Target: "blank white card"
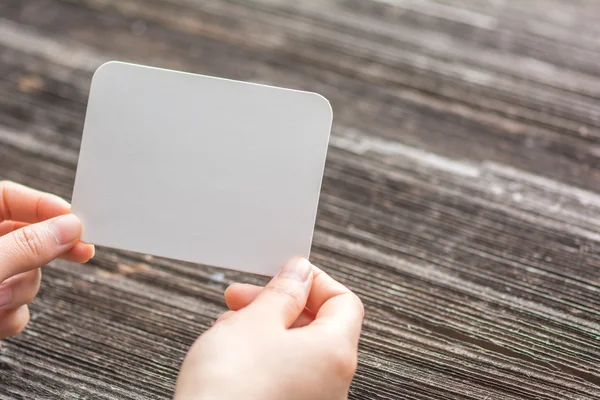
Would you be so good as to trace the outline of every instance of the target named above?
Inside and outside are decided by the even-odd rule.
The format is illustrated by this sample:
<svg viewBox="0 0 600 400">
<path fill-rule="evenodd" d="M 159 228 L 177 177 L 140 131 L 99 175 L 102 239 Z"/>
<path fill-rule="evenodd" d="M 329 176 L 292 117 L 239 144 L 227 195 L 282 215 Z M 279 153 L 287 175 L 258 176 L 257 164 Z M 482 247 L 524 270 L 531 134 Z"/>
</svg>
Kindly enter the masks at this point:
<svg viewBox="0 0 600 400">
<path fill-rule="evenodd" d="M 332 118 L 330 103 L 319 94 L 109 61 L 97 70 L 92 81 L 73 196 L 73 211 L 83 222 L 83 241 L 104 246 L 272 276 L 289 257 L 309 255 Z"/>
</svg>

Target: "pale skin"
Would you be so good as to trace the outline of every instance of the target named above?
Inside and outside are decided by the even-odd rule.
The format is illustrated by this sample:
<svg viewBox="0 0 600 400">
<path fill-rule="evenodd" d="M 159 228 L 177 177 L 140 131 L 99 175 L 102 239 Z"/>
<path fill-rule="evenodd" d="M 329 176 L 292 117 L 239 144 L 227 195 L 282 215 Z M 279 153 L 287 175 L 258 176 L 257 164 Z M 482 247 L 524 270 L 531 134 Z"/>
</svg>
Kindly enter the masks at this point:
<svg viewBox="0 0 600 400">
<path fill-rule="evenodd" d="M 25 328 L 30 318 L 28 305 L 35 297 L 39 289 L 41 277 L 41 267 L 58 257 L 81 263 L 90 260 L 94 254 L 94 247 L 79 241 L 82 226 L 78 218 L 70 214 L 70 205 L 64 200 L 52 194 L 44 193 L 7 181 L 0 181 L 0 338 L 17 334 Z"/>
<path fill-rule="evenodd" d="M 355 294 L 304 259 L 295 258 L 289 261 L 265 288 L 236 283 L 226 290 L 225 299 L 231 310 L 220 317 L 212 328 L 202 335 L 190 349 L 182 366 L 176 389 L 176 400 L 206 399 L 295 400 L 338 400 L 347 399 L 349 388 L 357 366 L 357 348 L 364 313 L 362 303 Z"/>
<path fill-rule="evenodd" d="M 287 262 L 266 287 L 235 283 L 225 291 L 225 300 L 230 310 L 217 319 L 213 327 L 198 337 L 186 356 L 177 382 L 175 400 L 201 399 L 210 400 L 242 398 L 252 400 L 337 400 L 346 399 L 357 365 L 358 344 L 364 313 L 360 299 L 348 289 L 303 258 L 293 258 Z M 25 328 L 29 320 L 28 306 L 39 290 L 42 267 L 57 257 L 83 264 L 94 256 L 94 247 L 79 240 L 82 228 L 79 219 L 70 213 L 70 205 L 59 197 L 7 181 L 0 181 L 0 338 L 15 335 Z"/>
</svg>

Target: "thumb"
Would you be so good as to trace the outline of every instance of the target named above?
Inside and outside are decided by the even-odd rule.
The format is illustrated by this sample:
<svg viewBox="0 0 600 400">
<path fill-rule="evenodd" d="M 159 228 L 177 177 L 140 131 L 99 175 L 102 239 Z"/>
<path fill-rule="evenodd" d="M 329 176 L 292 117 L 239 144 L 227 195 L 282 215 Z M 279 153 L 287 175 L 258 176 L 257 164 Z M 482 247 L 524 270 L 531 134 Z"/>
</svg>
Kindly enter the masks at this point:
<svg viewBox="0 0 600 400">
<path fill-rule="evenodd" d="M 41 267 L 57 257 L 65 253 L 75 245 L 80 236 L 82 227 L 80 221 L 75 215 L 69 214 L 42 222 L 26 226 L 0 237 L 0 283 L 12 276 Z"/>
<path fill-rule="evenodd" d="M 309 261 L 303 258 L 293 258 L 286 263 L 280 271 L 270 282 L 251 304 L 242 311 L 245 315 L 250 315 L 253 320 L 269 320 L 274 323 L 282 325 L 288 329 L 301 314 L 305 308 L 308 296 L 312 285 L 313 277 L 313 268 Z"/>
</svg>

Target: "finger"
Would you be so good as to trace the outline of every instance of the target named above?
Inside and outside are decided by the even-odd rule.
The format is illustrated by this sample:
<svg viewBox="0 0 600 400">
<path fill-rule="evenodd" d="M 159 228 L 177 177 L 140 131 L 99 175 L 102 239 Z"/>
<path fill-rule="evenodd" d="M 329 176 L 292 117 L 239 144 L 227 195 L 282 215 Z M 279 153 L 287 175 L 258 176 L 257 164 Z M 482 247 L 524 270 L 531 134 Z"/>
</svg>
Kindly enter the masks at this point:
<svg viewBox="0 0 600 400">
<path fill-rule="evenodd" d="M 0 221 L 9 220 L 20 221 L 30 223 L 40 222 L 61 215 L 70 213 L 70 206 L 68 202 L 55 195 L 38 191 L 9 181 L 0 181 Z"/>
<path fill-rule="evenodd" d="M 313 285 L 307 303 L 307 308 L 316 314 L 322 305 L 330 298 L 334 296 L 350 292 L 350 290 L 340 283 L 336 281 L 317 267 L 313 265 Z M 233 310 L 239 310 L 249 305 L 260 293 L 265 288 L 260 286 L 250 284 L 234 283 L 225 290 L 225 301 L 229 308 Z"/>
<path fill-rule="evenodd" d="M 326 301 L 318 312 L 312 325 L 317 326 L 321 325 L 336 329 L 341 335 L 350 339 L 352 344 L 358 345 L 364 317 L 364 307 L 360 299 L 354 293 L 350 292 L 344 294 L 338 295 Z"/>
<path fill-rule="evenodd" d="M 245 308 L 240 312 L 247 316 L 254 321 L 262 321 L 282 325 L 288 329 L 300 315 L 305 308 L 313 277 L 312 266 L 305 258 L 294 258 L 287 262 L 278 274 L 267 285 L 250 305 Z"/>
<path fill-rule="evenodd" d="M 315 317 L 310 310 L 306 309 L 302 312 L 302 313 L 290 327 L 291 328 L 300 328 L 308 325 L 312 323 L 315 319 Z"/>
<path fill-rule="evenodd" d="M 307 307 L 316 314 L 317 314 L 322 306 L 329 300 L 337 296 L 352 293 L 347 287 L 335 280 L 321 269 L 313 265 L 313 273 L 314 277 L 309 298 L 307 302 Z"/>
<path fill-rule="evenodd" d="M 265 287 L 250 284 L 234 283 L 226 289 L 224 297 L 227 305 L 232 311 L 238 311 L 251 304 L 264 288 Z M 315 316 L 310 310 L 305 309 L 295 322 L 291 326 L 291 328 L 296 328 L 305 326 L 314 321 Z"/>
<path fill-rule="evenodd" d="M 0 222 L 0 236 L 2 236 L 13 231 L 21 228 L 24 226 L 28 225 L 27 223 L 11 221 L 4 221 Z"/>
<path fill-rule="evenodd" d="M 317 325 L 325 325 L 329 327 L 333 327 L 344 335 L 349 335 L 353 342 L 357 344 L 362 326 L 364 315 L 364 308 L 360 299 L 346 287 L 332 278 L 324 272 L 316 267 L 314 267 L 314 273 L 315 275 L 309 299 L 307 306 L 316 313 L 315 322 L 310 326 Z"/>
<path fill-rule="evenodd" d="M 92 245 L 78 241 L 71 249 L 59 258 L 70 261 L 79 263 L 83 263 L 87 262 L 94 257 L 95 253 L 95 247 Z"/>
<path fill-rule="evenodd" d="M 95 248 L 93 245 L 81 242 L 77 242 L 67 253 L 63 254 L 60 258 L 70 261 L 80 263 L 84 263 L 88 261 L 95 256 Z M 21 222 L 9 221 L 0 222 L 0 236 L 2 236 L 13 231 L 29 225 L 29 224 Z"/>
<path fill-rule="evenodd" d="M 227 306 L 232 310 L 237 311 L 249 305 L 262 291 L 265 287 L 250 284 L 234 283 L 225 290 L 224 296 Z"/>
<path fill-rule="evenodd" d="M 16 275 L 8 279 L 0 284 L 0 311 L 11 309 L 15 309 L 23 305 L 28 304 L 34 299 L 39 289 L 41 280 L 41 270 L 36 268 L 35 270 Z"/>
<path fill-rule="evenodd" d="M 50 220 L 27 226 L 0 237 L 0 283 L 12 276 L 38 268 L 70 250 L 79 239 L 81 232 L 81 223 L 76 216 L 70 214 Z"/>
<path fill-rule="evenodd" d="M 221 315 L 215 320 L 214 325 L 215 325 L 228 319 L 235 315 L 235 311 L 231 311 L 231 310 L 226 312 Z"/>
<path fill-rule="evenodd" d="M 0 339 L 10 336 L 13 336 L 23 331 L 29 321 L 30 317 L 29 310 L 27 305 L 24 305 L 16 309 L 8 310 L 4 311 L 0 311 Z"/>
</svg>

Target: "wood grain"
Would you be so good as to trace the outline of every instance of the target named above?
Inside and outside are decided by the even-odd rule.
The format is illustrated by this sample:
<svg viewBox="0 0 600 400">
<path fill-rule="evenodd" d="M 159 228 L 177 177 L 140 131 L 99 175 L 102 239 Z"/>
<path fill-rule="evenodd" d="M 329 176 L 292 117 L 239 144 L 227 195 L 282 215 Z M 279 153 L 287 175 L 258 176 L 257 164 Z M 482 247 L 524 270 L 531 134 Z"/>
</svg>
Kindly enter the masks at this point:
<svg viewBox="0 0 600 400">
<path fill-rule="evenodd" d="M 218 0 L 11 0 L 0 2 L 0 179 L 11 179 L 70 198 L 90 82 L 94 69 L 104 61 L 118 59 L 212 75 L 317 91 L 331 99 L 335 117 L 311 259 L 362 297 L 368 311 L 361 342 L 359 370 L 351 391 L 350 399 L 557 399 L 600 399 L 600 125 L 600 33 L 598 4 L 591 0 L 464 1 L 424 0 L 344 0 L 340 1 Z M 81 266 L 58 260 L 45 268 L 42 288 L 32 307 L 32 321 L 23 335 L 0 342 L 0 399 L 165 399 L 171 397 L 178 368 L 187 348 L 224 309 L 222 290 L 233 281 L 265 283 L 261 277 L 100 248 L 95 259 Z"/>
</svg>

